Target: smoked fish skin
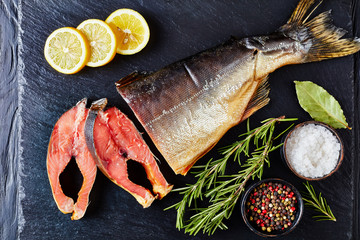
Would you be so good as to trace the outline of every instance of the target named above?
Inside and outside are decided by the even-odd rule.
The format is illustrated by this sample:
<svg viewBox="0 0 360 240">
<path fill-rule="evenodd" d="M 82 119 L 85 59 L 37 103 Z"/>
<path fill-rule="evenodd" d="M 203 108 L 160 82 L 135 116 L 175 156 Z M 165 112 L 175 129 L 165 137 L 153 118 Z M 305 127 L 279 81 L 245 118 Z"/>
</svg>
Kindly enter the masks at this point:
<svg viewBox="0 0 360 240">
<path fill-rule="evenodd" d="M 188 59 L 178 62 L 148 76 L 141 81 L 136 81 L 120 90 L 122 97 L 127 101 L 163 156 L 176 173 L 187 171 L 183 166 L 190 167 L 189 163 L 194 159 L 198 159 L 215 145 L 221 137 L 230 127 L 239 123 L 254 93 L 262 81 L 258 79 L 251 81 L 254 77 L 253 50 L 247 48 L 234 40 L 227 43 L 213 50 L 207 51 Z"/>
<path fill-rule="evenodd" d="M 238 40 L 234 38 L 223 44 L 167 66 L 152 74 L 134 73 L 118 81 L 116 85 L 118 91 L 128 104 L 153 141 L 156 146 L 175 173 L 185 175 L 195 162 L 212 148 L 230 128 L 236 125 L 264 106 L 269 102 L 268 96 L 269 90 L 267 83 L 267 75 L 284 65 L 305 63 L 353 54 L 360 49 L 360 41 L 356 39 L 339 39 L 344 35 L 344 31 L 335 27 L 331 23 L 330 11 L 323 13 L 308 22 L 304 17 L 316 0 L 301 0 L 288 22 L 276 32 L 270 35 L 257 37 L 250 37 Z"/>
</svg>

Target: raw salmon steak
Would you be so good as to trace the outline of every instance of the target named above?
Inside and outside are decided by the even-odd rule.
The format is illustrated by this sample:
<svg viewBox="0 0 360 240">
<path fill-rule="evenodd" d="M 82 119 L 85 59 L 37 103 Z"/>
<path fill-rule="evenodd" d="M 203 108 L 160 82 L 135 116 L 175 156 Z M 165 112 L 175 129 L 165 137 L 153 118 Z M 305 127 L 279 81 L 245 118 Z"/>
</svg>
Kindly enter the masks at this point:
<svg viewBox="0 0 360 240">
<path fill-rule="evenodd" d="M 83 217 L 89 203 L 89 195 L 95 180 L 97 170 L 95 162 L 86 144 L 84 132 L 84 125 L 89 111 L 86 107 L 86 99 L 83 99 L 74 107 L 63 114 L 56 123 L 52 132 L 48 148 L 47 159 L 47 171 L 53 196 L 60 211 L 64 213 L 73 213 L 71 219 L 73 220 L 77 220 Z M 75 204 L 73 199 L 64 194 L 61 187 L 59 177 L 72 158 L 75 157 L 78 166 L 83 177 L 83 181 L 82 186 L 78 194 L 77 200 Z"/>
<path fill-rule="evenodd" d="M 85 128 L 87 144 L 93 155 L 99 169 L 113 182 L 133 195 L 136 199 L 144 208 L 150 206 L 156 197 L 160 199 L 170 192 L 172 188 L 161 173 L 152 153 L 130 119 L 117 108 L 113 107 L 105 111 L 101 110 L 107 103 L 107 99 L 100 99 L 92 104 Z M 130 181 L 128 177 L 127 166 L 127 162 L 129 159 L 139 162 L 145 169 L 148 178 L 153 187 L 153 191 L 155 196 L 147 189 Z"/>
<path fill-rule="evenodd" d="M 167 66 L 151 74 L 134 73 L 120 80 L 116 84 L 117 90 L 128 104 L 153 141 L 156 146 L 175 173 L 185 175 L 195 162 L 212 148 L 228 130 L 250 116 L 269 102 L 268 93 L 267 76 L 272 72 L 285 65 L 311 62 L 349 55 L 360 50 L 360 39 L 341 39 L 345 32 L 331 24 L 330 12 L 324 12 L 310 20 L 311 8 L 316 0 L 301 0 L 287 23 L 270 35 L 233 39 L 223 44 Z"/>
</svg>

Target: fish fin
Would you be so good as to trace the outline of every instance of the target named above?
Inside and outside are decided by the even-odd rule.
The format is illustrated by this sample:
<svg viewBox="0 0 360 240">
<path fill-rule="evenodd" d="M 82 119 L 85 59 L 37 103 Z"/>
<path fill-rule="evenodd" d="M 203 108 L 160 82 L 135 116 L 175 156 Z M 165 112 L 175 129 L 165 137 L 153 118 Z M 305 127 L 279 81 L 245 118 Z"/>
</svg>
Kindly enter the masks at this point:
<svg viewBox="0 0 360 240">
<path fill-rule="evenodd" d="M 312 41 L 312 45 L 308 52 L 306 59 L 305 58 L 306 62 L 318 61 L 330 58 L 340 57 L 352 54 L 360 50 L 360 38 L 348 39 L 339 39 L 347 32 L 340 28 L 335 27 L 332 23 L 331 15 L 331 11 L 326 12 L 322 13 L 304 25 L 310 30 L 310 34 Z"/>
<path fill-rule="evenodd" d="M 76 105 L 81 105 L 82 104 L 86 105 L 87 103 L 87 98 L 85 98 L 81 99 L 79 102 L 78 101 Z"/>
<path fill-rule="evenodd" d="M 129 74 L 129 75 L 122 78 L 115 83 L 117 89 L 119 89 L 127 85 L 133 83 L 131 82 L 137 81 L 142 79 L 149 74 L 145 72 L 141 72 L 135 71 L 133 73 Z"/>
<path fill-rule="evenodd" d="M 267 76 L 261 80 L 260 81 L 258 89 L 256 91 L 252 97 L 242 117 L 241 121 L 242 121 L 248 118 L 254 113 L 269 103 L 270 100 L 268 96 L 270 91 L 269 85 L 268 82 L 268 76 Z"/>
<path fill-rule="evenodd" d="M 341 39 L 347 31 L 332 25 L 331 11 L 324 12 L 315 17 L 311 20 L 307 21 L 310 16 L 321 3 L 321 0 L 310 13 L 306 16 L 307 13 L 316 0 L 301 0 L 298 4 L 295 10 L 285 26 L 283 26 L 280 30 L 286 35 L 299 41 L 303 48 L 305 55 L 303 62 L 308 62 L 319 61 L 331 58 L 346 56 L 355 53 L 360 50 L 360 38 L 348 39 Z"/>
<path fill-rule="evenodd" d="M 106 106 L 108 102 L 107 99 L 107 98 L 104 98 L 100 99 L 96 101 L 94 101 L 91 105 L 90 110 L 98 112 L 97 111 L 103 110 Z"/>
<path fill-rule="evenodd" d="M 289 25 L 302 25 L 307 19 L 316 8 L 320 5 L 322 1 L 314 8 L 304 21 L 303 19 L 305 15 L 309 10 L 311 6 L 315 3 L 316 0 L 301 0 L 298 4 L 287 23 Z"/>
</svg>

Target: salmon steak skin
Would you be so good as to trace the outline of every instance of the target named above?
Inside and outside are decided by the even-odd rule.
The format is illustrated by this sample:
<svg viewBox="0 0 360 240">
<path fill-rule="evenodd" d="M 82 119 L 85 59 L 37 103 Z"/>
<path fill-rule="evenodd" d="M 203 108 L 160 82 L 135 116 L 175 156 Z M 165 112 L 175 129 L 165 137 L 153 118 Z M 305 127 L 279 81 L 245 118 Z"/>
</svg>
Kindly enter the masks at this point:
<svg viewBox="0 0 360 240">
<path fill-rule="evenodd" d="M 113 182 L 134 196 L 137 201 L 145 208 L 149 207 L 156 198 L 161 199 L 171 191 L 172 185 L 168 184 L 161 172 L 151 151 L 130 119 L 118 109 L 115 107 L 110 108 L 105 111 L 102 110 L 107 103 L 107 99 L 100 99 L 92 104 L 86 123 L 85 128 L 86 141 L 99 169 Z M 129 180 L 127 169 L 127 160 L 132 160 L 140 163 L 144 168 L 148 178 L 153 188 L 152 190 L 155 196 L 147 189 Z"/>
<path fill-rule="evenodd" d="M 222 137 L 229 129 L 246 119 L 269 102 L 269 90 L 267 79 L 270 73 L 283 66 L 291 64 L 300 64 L 349 55 L 357 52 L 360 48 L 360 39 L 341 39 L 346 32 L 332 25 L 330 11 L 322 13 L 309 20 L 315 0 L 300 0 L 294 12 L 286 24 L 270 35 L 237 39 L 233 38 L 225 43 L 169 65 L 151 74 L 135 72 L 115 83 L 117 90 L 130 107 L 158 149 L 175 173 L 185 175 L 195 162 L 210 150 Z"/>
<path fill-rule="evenodd" d="M 71 220 L 77 220 L 83 217 L 89 204 L 89 195 L 95 181 L 97 170 L 96 164 L 86 144 L 84 130 L 85 123 L 89 110 L 85 108 L 87 100 L 83 99 L 72 108 L 66 112 L 59 118 L 54 127 L 49 141 L 47 157 L 47 171 L 53 196 L 59 210 L 65 214 L 72 213 Z M 73 156 L 75 158 L 77 165 L 83 177 L 83 182 L 75 204 L 73 199 L 65 195 L 60 184 L 59 178 Z"/>
</svg>

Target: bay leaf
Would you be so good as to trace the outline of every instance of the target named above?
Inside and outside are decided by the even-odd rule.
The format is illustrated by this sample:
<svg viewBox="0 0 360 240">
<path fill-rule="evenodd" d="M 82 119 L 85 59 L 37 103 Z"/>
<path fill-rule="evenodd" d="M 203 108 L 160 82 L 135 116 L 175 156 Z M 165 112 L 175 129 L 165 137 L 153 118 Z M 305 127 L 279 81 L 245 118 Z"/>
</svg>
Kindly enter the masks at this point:
<svg viewBox="0 0 360 240">
<path fill-rule="evenodd" d="M 342 109 L 338 101 L 322 87 L 310 81 L 294 81 L 296 90 L 297 97 L 301 107 L 307 112 L 308 112 L 313 119 L 317 121 L 325 123 L 335 128 L 346 128 L 350 129 L 347 122 Z"/>
</svg>

